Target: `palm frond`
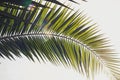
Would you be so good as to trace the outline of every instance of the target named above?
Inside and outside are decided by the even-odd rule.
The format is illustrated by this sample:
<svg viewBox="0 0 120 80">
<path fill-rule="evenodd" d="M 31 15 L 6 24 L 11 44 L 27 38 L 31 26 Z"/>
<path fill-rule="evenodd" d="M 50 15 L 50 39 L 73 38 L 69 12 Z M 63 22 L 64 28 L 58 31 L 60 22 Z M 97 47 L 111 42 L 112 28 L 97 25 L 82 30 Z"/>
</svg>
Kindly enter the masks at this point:
<svg viewBox="0 0 120 80">
<path fill-rule="evenodd" d="M 116 58 L 112 55 L 116 55 L 116 53 L 113 53 L 109 47 L 108 42 L 106 38 L 102 37 L 103 36 L 102 34 L 98 34 L 98 32 L 96 24 L 91 24 L 91 20 L 90 20 L 82 13 L 74 12 L 68 9 L 69 8 L 64 8 L 61 6 L 59 6 L 51 4 L 53 3 L 45 2 L 45 6 L 49 7 L 52 6 L 52 9 L 51 9 L 44 7 L 40 8 L 36 8 L 32 11 L 30 11 L 23 9 L 0 6 L 0 57 L 4 58 L 6 57 L 10 59 L 14 59 L 14 55 L 18 57 L 22 57 L 22 54 L 28 58 L 30 60 L 35 61 L 34 56 L 37 60 L 42 61 L 40 60 L 46 61 L 44 62 L 49 61 L 55 64 L 62 64 L 66 66 L 71 66 L 76 70 L 88 77 L 95 75 L 98 72 L 102 71 L 107 68 L 109 70 L 105 73 L 112 73 L 110 74 L 116 78 L 112 80 L 119 80 L 120 76 L 119 59 Z M 38 4 L 42 4 L 41 0 Z"/>
</svg>

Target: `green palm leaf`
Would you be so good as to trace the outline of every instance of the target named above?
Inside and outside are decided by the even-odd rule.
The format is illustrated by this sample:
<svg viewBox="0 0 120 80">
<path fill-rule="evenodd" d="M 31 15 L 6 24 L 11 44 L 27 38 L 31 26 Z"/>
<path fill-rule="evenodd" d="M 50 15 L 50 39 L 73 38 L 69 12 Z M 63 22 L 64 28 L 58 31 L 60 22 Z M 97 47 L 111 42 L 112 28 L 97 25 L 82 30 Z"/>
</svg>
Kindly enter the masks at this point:
<svg viewBox="0 0 120 80">
<path fill-rule="evenodd" d="M 119 80 L 120 76 L 119 59 L 115 58 L 116 53 L 113 53 L 109 47 L 108 42 L 106 38 L 102 37 L 103 36 L 102 34 L 98 34 L 98 32 L 96 24 L 91 24 L 91 21 L 82 13 L 74 12 L 70 10 L 67 8 L 60 7 L 51 3 L 47 2 L 45 2 L 45 6 L 49 7 L 53 5 L 52 9 L 44 7 L 40 8 L 36 8 L 32 11 L 29 11 L 25 9 L 16 8 L 0 6 L 0 57 L 5 58 L 14 59 L 14 56 L 21 57 L 23 55 L 29 59 L 30 60 L 34 61 L 36 59 L 35 58 L 40 61 L 45 61 L 43 62 L 49 61 L 53 63 L 54 64 L 62 64 L 65 66 L 72 66 L 73 68 L 89 78 L 89 77 L 93 76 L 98 72 L 103 71 L 107 68 L 108 69 L 106 73 L 111 73 L 112 77 L 116 78 L 111 80 Z M 42 4 L 41 0 L 38 4 Z"/>
</svg>

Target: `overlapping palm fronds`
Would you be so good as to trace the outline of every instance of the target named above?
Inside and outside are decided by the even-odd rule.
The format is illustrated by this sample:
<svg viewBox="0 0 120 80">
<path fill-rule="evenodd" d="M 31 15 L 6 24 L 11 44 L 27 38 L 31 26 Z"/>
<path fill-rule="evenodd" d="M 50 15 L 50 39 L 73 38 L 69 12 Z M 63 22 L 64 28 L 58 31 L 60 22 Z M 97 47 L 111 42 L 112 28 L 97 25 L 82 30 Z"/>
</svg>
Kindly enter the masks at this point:
<svg viewBox="0 0 120 80">
<path fill-rule="evenodd" d="M 10 0 L 1 0 L 0 2 L 0 6 L 4 6 L 6 7 L 10 6 L 8 7 L 13 7 L 14 5 L 14 9 L 17 5 L 17 9 L 19 5 L 20 6 L 26 8 L 30 6 L 28 5 L 33 5 L 37 7 L 48 7 L 44 5 L 39 3 L 40 4 L 36 3 L 42 0 L 29 0 L 25 1 L 26 0 L 21 1 L 23 0 L 18 1 L 14 0 L 16 1 Z M 44 0 L 42 1 L 49 2 L 65 7 L 71 9 L 71 8 L 66 5 L 59 0 Z M 66 0 L 72 3 L 78 4 L 80 3 L 73 0 Z M 11 6 L 12 4 L 13 6 Z M 83 1 L 84 1 L 85 0 L 83 0 Z M 25 4 L 24 5 L 24 3 L 25 3 Z M 7 3 L 7 6 L 6 5 Z M 15 5 L 16 5 L 16 6 L 15 7 Z M 49 6 L 49 8 L 50 8 L 50 7 Z M 22 8 L 21 7 L 21 9 L 22 9 Z"/>
<path fill-rule="evenodd" d="M 116 54 L 112 52 L 109 48 L 108 41 L 100 35 L 99 36 L 96 24 L 91 24 L 89 19 L 81 12 L 82 13 L 74 12 L 72 11 L 67 8 L 63 8 L 62 6 L 58 7 L 58 6 L 48 2 L 45 2 L 45 6 L 50 7 L 52 6 L 52 9 L 44 7 L 40 8 L 36 8 L 32 11 L 26 10 L 27 9 L 16 8 L 12 7 L 0 6 L 0 56 L 1 58 L 5 58 L 14 59 L 14 56 L 18 57 L 22 57 L 22 55 L 33 61 L 36 60 L 33 58 L 35 58 L 40 61 L 45 61 L 43 62 L 49 61 L 55 64 L 62 64 L 66 66 L 72 66 L 73 68 L 81 73 L 87 77 L 89 77 L 94 76 L 96 72 L 105 70 L 103 69 L 108 69 L 106 73 L 111 73 L 111 75 L 116 78 L 110 79 L 113 80 L 119 80 L 120 76 L 119 59 L 115 58 Z M 38 4 L 42 4 L 41 0 Z"/>
</svg>

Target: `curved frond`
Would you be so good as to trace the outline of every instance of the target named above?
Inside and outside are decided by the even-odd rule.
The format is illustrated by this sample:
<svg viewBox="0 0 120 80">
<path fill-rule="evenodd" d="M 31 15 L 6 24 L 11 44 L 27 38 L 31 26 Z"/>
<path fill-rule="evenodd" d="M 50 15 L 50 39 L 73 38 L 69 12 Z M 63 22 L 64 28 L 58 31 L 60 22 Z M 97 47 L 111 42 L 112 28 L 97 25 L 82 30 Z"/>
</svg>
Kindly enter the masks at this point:
<svg viewBox="0 0 120 80">
<path fill-rule="evenodd" d="M 72 11 L 67 8 L 59 7 L 58 6 L 48 2 L 45 2 L 45 6 L 49 7 L 52 6 L 52 9 L 44 7 L 40 8 L 36 8 L 32 11 L 29 11 L 25 9 L 0 6 L 0 57 L 6 58 L 4 57 L 6 57 L 10 59 L 14 59 L 14 55 L 18 57 L 23 57 L 21 56 L 22 54 L 25 56 L 30 60 L 35 61 L 34 57 L 35 58 L 40 61 L 42 60 L 45 61 L 49 61 L 55 64 L 62 64 L 66 66 L 71 66 L 76 70 L 80 72 L 86 76 L 87 77 L 93 76 L 94 75 L 98 72 L 105 70 L 103 69 L 107 69 L 109 70 L 105 73 L 112 73 L 110 74 L 116 78 L 111 80 L 119 80 L 120 76 L 119 59 L 116 58 L 112 55 L 116 55 L 116 53 L 113 53 L 109 47 L 108 42 L 106 38 L 102 37 L 103 36 L 102 34 L 98 34 L 98 32 L 96 24 L 91 24 L 91 21 L 81 12 L 82 13 L 74 12 Z M 38 4 L 42 4 L 41 0 Z"/>
</svg>

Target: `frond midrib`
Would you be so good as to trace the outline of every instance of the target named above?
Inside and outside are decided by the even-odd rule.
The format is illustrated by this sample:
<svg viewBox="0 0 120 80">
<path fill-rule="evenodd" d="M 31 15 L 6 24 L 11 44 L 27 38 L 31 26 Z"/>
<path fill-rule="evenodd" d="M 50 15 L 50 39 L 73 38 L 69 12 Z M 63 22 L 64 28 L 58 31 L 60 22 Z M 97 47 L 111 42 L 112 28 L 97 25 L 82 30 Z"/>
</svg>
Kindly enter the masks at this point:
<svg viewBox="0 0 120 80">
<path fill-rule="evenodd" d="M 88 52 L 89 50 L 91 54 L 95 56 L 95 57 L 100 63 L 101 64 L 104 66 L 105 66 L 104 62 L 100 56 L 91 48 L 81 41 L 76 39 L 69 36 L 65 36 L 65 35 L 51 32 L 32 32 L 28 33 L 25 33 L 21 34 L 13 35 L 4 36 L 0 38 L 0 41 L 5 40 L 13 39 L 23 37 L 21 38 L 27 37 L 40 36 L 38 37 L 42 36 L 46 37 L 44 36 L 49 37 L 51 37 L 49 36 L 61 39 L 68 40 L 78 45 L 82 46 L 88 50 Z"/>
</svg>

